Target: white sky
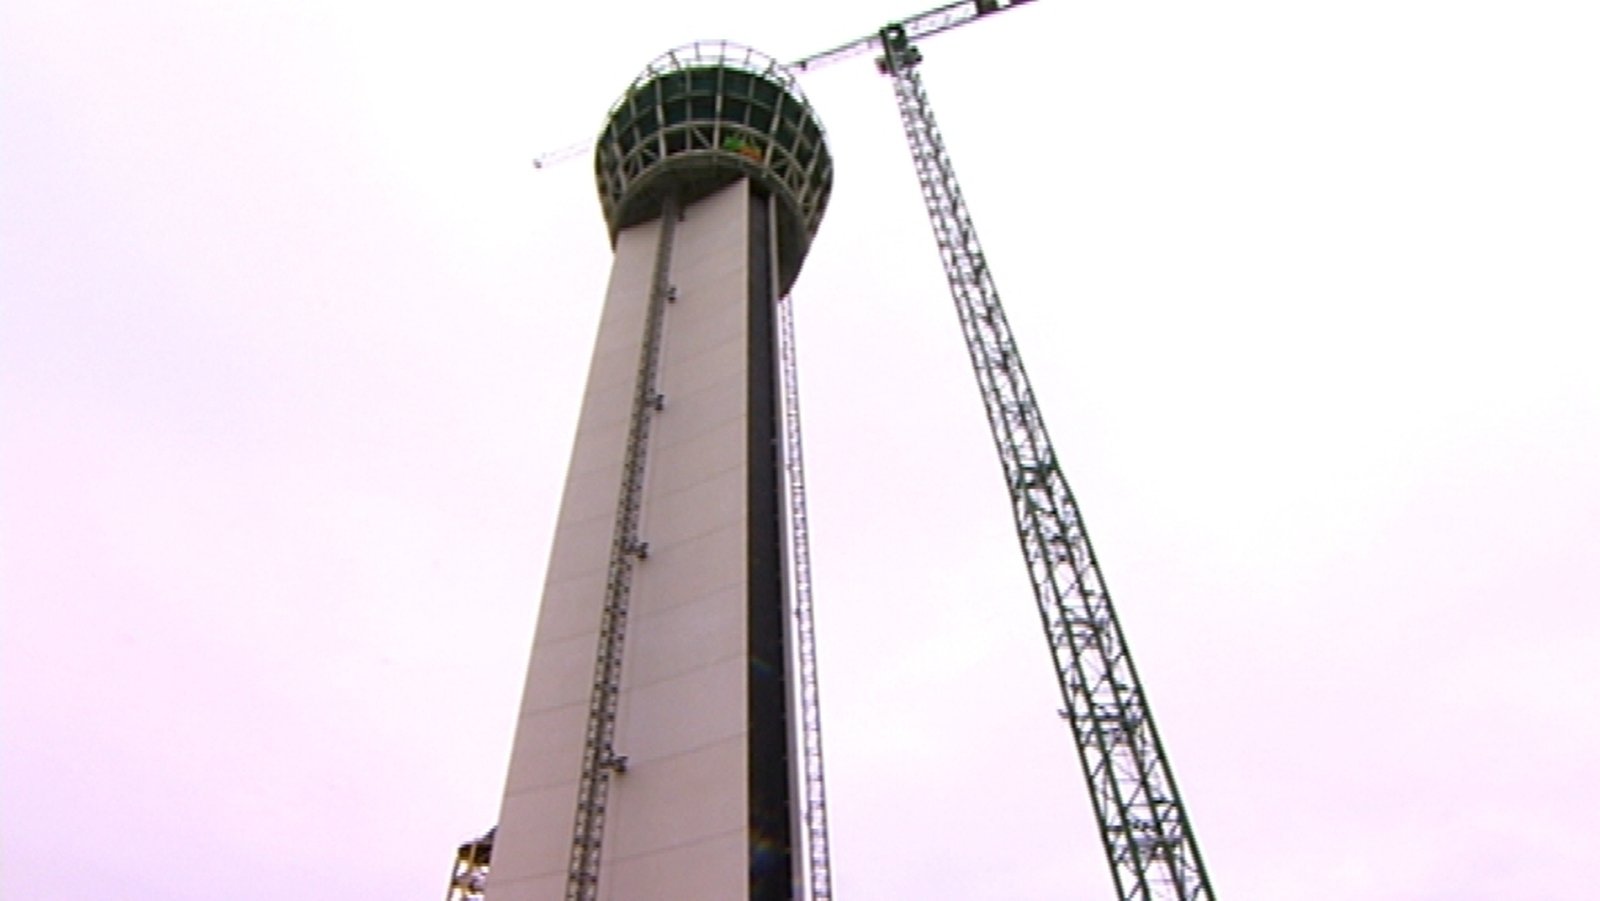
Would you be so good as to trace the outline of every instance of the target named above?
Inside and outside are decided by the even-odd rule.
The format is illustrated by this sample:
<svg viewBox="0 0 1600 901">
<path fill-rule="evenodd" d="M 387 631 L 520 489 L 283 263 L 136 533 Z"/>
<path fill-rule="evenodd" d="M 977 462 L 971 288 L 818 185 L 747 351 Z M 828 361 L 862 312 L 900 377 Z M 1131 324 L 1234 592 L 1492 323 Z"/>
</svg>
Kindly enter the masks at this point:
<svg viewBox="0 0 1600 901">
<path fill-rule="evenodd" d="M 589 134 L 640 65 L 680 41 L 728 36 L 790 59 L 915 11 L 897 2 L 634 4 L 205 2 L 128 4 L 13 0 L 0 9 L 0 829 L 0 896 L 54 899 L 438 898 L 455 845 L 492 824 L 609 251 L 585 161 L 536 174 L 529 158 Z M 1581 3 L 1091 3 L 1050 0 L 927 42 L 925 76 L 1061 455 L 1084 508 L 1216 886 L 1227 899 L 1590 899 L 1599 754 L 1600 411 L 1596 12 Z M 797 289 L 837 891 L 842 899 L 1108 898 L 1109 882 L 1010 527 L 1005 497 L 885 82 L 862 58 L 805 78 L 838 162 L 834 201 Z"/>
</svg>

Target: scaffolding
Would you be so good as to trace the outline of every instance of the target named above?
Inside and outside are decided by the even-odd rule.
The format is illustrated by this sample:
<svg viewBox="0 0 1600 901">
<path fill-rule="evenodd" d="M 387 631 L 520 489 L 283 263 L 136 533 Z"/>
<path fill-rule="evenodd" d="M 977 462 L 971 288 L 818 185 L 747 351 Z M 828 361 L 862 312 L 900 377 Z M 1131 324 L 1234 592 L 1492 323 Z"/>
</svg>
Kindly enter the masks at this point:
<svg viewBox="0 0 1600 901">
<path fill-rule="evenodd" d="M 447 887 L 446 901 L 483 901 L 490 865 L 496 828 L 492 828 L 477 838 L 462 843 L 458 848 Z"/>
</svg>

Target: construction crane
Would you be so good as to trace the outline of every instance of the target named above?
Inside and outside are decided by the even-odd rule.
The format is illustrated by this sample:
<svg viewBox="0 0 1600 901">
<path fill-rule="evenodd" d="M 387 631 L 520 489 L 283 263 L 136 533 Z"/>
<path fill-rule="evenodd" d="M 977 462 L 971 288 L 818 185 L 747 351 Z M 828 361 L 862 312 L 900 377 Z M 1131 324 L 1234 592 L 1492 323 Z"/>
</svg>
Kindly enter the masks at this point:
<svg viewBox="0 0 1600 901">
<path fill-rule="evenodd" d="M 804 73 L 867 53 L 878 52 L 877 69 L 892 80 L 903 128 L 1011 501 L 1016 530 L 1063 703 L 1059 716 L 1068 724 L 1089 792 L 1118 899 L 1208 901 L 1215 898 L 1197 843 L 1076 501 L 1062 471 L 918 71 L 923 58 L 916 42 L 1027 3 L 1031 0 L 959 0 L 887 25 L 878 31 L 794 61 L 789 68 Z M 815 714 L 814 640 L 800 647 L 808 712 L 801 744 L 807 760 L 808 888 L 813 899 L 831 898 L 821 767 L 820 720 Z M 586 151 L 585 142 L 534 159 L 536 169 L 548 167 Z M 785 357 L 786 391 L 793 392 L 793 356 Z M 798 449 L 798 422 L 793 422 L 791 439 Z M 784 309 L 785 343 L 792 345 Z M 801 610 L 810 617 L 809 593 Z"/>
<path fill-rule="evenodd" d="M 902 123 L 1012 503 L 1014 521 L 1064 704 L 1061 713 L 1071 729 L 1119 899 L 1213 899 L 1197 843 L 1075 499 L 1063 474 L 917 69 L 922 58 L 914 40 L 1014 6 L 987 0 L 972 0 L 881 29 L 879 70 L 892 77 Z"/>
</svg>

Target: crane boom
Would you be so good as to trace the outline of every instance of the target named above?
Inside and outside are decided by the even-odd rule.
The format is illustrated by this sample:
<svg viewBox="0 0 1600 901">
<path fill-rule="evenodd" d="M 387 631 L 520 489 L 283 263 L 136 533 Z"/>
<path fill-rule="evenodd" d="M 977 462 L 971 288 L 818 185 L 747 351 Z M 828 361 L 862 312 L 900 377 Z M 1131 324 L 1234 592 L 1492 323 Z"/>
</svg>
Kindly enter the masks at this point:
<svg viewBox="0 0 1600 901">
<path fill-rule="evenodd" d="M 902 123 L 1010 495 L 1017 532 L 1065 706 L 1060 713 L 1071 728 L 1120 900 L 1211 901 L 1213 896 L 1201 857 L 1079 510 L 1060 467 L 916 66 L 921 60 L 908 28 L 891 24 L 879 34 L 884 53 L 879 69 L 892 77 Z"/>
<path fill-rule="evenodd" d="M 903 30 L 910 41 L 920 40 L 972 22 L 979 18 L 1024 4 L 1032 0 L 957 0 L 899 21 L 896 25 Z M 872 33 L 821 52 L 809 55 L 790 64 L 790 68 L 801 72 L 812 71 L 834 63 L 878 50 L 881 45 L 880 33 Z"/>
</svg>

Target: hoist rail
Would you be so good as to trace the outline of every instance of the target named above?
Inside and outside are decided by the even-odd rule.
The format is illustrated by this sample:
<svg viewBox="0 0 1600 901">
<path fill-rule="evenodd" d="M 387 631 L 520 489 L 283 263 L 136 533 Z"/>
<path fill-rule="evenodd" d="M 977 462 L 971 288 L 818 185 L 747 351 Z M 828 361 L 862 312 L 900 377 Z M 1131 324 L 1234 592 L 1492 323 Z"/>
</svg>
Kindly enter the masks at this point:
<svg viewBox="0 0 1600 901">
<path fill-rule="evenodd" d="M 916 67 L 919 57 L 907 30 L 892 26 L 882 31 L 883 71 L 891 76 L 903 126 L 1011 499 L 1016 528 L 1065 706 L 1060 714 L 1071 726 L 1119 899 L 1209 901 L 1213 896 L 1194 837 L 1075 500 L 1061 470 Z"/>
<path fill-rule="evenodd" d="M 670 196 L 663 201 L 659 240 L 644 325 L 644 332 L 618 502 L 585 739 L 585 745 L 576 806 L 573 841 L 565 893 L 566 901 L 592 901 L 596 898 L 609 786 L 613 777 L 626 769 L 626 757 L 619 754 L 614 744 L 625 635 L 633 570 L 645 547 L 638 530 L 651 420 L 657 409 L 657 380 L 664 315 L 670 292 L 670 264 L 675 225 L 678 219 L 676 199 Z"/>
<path fill-rule="evenodd" d="M 788 538 L 790 578 L 793 590 L 796 649 L 799 672 L 800 729 L 804 791 L 805 861 L 810 901 L 831 901 L 832 895 L 822 743 L 822 729 L 809 551 L 809 528 L 806 504 L 796 354 L 790 298 L 784 296 L 778 305 L 780 375 L 782 384 L 783 452 L 788 501 Z"/>
</svg>

